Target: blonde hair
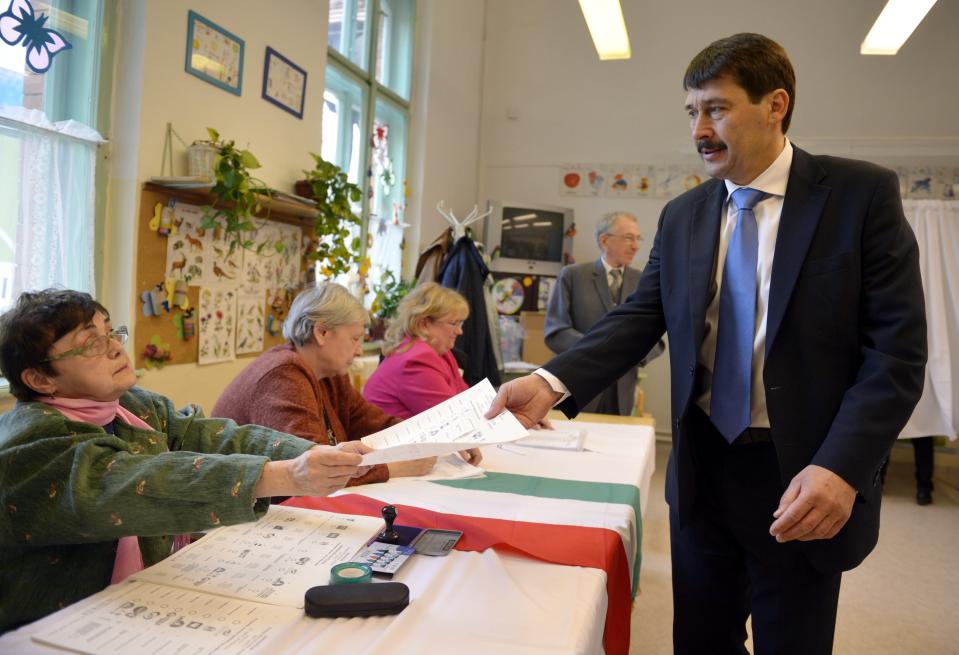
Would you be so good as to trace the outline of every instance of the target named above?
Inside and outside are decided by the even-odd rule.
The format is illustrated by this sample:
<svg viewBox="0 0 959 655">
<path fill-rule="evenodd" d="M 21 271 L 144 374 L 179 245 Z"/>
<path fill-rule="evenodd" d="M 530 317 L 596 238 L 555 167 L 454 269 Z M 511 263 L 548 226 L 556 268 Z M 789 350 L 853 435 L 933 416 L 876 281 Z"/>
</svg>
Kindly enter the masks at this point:
<svg viewBox="0 0 959 655">
<path fill-rule="evenodd" d="M 436 320 L 451 314 L 464 313 L 468 318 L 469 306 L 465 298 L 455 290 L 444 287 L 434 282 L 429 282 L 419 286 L 405 296 L 400 303 L 395 317 L 390 320 L 384 339 L 383 352 L 387 355 L 394 353 L 405 338 L 425 340 L 427 335 L 421 329 L 422 321 L 426 319 Z"/>
<path fill-rule="evenodd" d="M 368 319 L 368 314 L 362 303 L 351 294 L 344 286 L 331 282 L 325 282 L 303 291 L 294 299 L 283 325 L 283 337 L 299 346 L 304 346 L 312 340 L 314 325 L 319 324 L 330 330 L 345 325 L 360 322 L 365 323 Z"/>
</svg>

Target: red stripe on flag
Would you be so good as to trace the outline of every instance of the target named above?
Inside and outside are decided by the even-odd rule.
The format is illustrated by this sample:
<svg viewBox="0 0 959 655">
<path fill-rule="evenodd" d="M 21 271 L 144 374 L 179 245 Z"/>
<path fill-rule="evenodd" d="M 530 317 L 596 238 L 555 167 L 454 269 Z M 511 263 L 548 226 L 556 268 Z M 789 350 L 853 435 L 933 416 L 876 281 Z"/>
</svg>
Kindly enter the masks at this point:
<svg viewBox="0 0 959 655">
<path fill-rule="evenodd" d="M 619 535 L 614 531 L 603 528 L 546 524 L 447 514 L 404 505 L 396 505 L 402 525 L 463 531 L 463 536 L 455 546 L 456 550 L 481 551 L 491 549 L 516 553 L 551 563 L 602 569 L 606 572 L 608 605 L 603 641 L 607 655 L 627 655 L 629 646 L 631 601 L 628 560 Z M 303 497 L 288 499 L 283 505 L 341 513 L 379 517 L 385 502 L 355 494 L 334 497 Z"/>
</svg>

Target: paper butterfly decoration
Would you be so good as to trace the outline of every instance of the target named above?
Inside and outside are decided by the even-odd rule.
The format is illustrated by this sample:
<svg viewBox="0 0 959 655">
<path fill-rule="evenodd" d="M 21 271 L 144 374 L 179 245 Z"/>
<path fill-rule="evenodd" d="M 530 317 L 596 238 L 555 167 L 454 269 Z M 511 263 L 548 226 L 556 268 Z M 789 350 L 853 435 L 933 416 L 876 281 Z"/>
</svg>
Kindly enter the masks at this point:
<svg viewBox="0 0 959 655">
<path fill-rule="evenodd" d="M 0 37 L 7 45 L 14 46 L 21 42 L 27 51 L 26 62 L 30 69 L 37 73 L 45 73 L 49 68 L 55 54 L 73 47 L 57 31 L 43 27 L 49 16 L 42 14 L 36 15 L 32 6 L 28 0 L 12 0 L 9 9 L 0 16 Z"/>
</svg>

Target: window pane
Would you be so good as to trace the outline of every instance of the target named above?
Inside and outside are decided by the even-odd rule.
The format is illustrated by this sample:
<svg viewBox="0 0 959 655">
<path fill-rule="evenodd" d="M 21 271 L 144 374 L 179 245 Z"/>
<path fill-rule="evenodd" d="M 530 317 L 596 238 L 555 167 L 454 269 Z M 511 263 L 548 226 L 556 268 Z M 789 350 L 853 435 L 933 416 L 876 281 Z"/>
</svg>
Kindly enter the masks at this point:
<svg viewBox="0 0 959 655">
<path fill-rule="evenodd" d="M 369 35 L 367 15 L 367 0 L 330 0 L 329 11 L 328 45 L 363 69 L 367 70 L 368 39 Z"/>
<path fill-rule="evenodd" d="M 381 0 L 377 41 L 376 80 L 407 100 L 410 96 L 410 78 L 413 34 L 414 30 L 413 20 L 414 4 L 413 0 Z"/>
<path fill-rule="evenodd" d="M 343 73 L 333 65 L 328 65 L 326 71 L 326 86 L 324 94 L 322 156 L 347 171 L 350 182 L 359 184 L 362 167 L 363 142 L 362 131 L 365 124 L 365 110 L 367 103 L 367 89 Z"/>
<path fill-rule="evenodd" d="M 22 41 L 16 46 L 0 45 L 0 106 L 14 106 L 41 110 L 52 123 L 70 118 L 95 128 L 95 100 L 97 96 L 101 0 L 56 0 L 48 3 L 37 0 L 32 2 L 35 18 L 42 13 L 48 17 L 44 27 L 57 31 L 72 47 L 54 54 L 50 68 L 43 74 L 34 73 L 26 64 L 27 50 Z"/>
<path fill-rule="evenodd" d="M 383 273 L 389 269 L 398 280 L 402 271 L 402 248 L 405 225 L 405 171 L 407 140 L 407 117 L 402 110 L 386 100 L 377 99 L 372 139 L 371 169 L 373 194 L 369 223 L 371 272 L 370 276 L 371 284 L 378 284 Z"/>
</svg>

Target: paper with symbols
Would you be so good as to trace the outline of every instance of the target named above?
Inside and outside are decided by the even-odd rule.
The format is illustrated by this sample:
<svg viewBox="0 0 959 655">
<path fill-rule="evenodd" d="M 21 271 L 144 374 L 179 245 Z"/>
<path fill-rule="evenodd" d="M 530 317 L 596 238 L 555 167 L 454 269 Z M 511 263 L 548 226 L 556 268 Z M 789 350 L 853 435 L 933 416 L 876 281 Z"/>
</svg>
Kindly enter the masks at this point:
<svg viewBox="0 0 959 655">
<path fill-rule="evenodd" d="M 258 521 L 219 528 L 159 563 L 136 574 L 135 579 L 262 603 L 303 608 L 305 590 L 314 586 L 328 584 L 331 566 L 348 560 L 384 527 L 382 520 L 370 517 L 347 515 L 272 505 L 265 516 Z"/>
<path fill-rule="evenodd" d="M 248 654 L 267 643 L 281 627 L 301 616 L 301 611 L 294 608 L 267 606 L 262 604 L 210 595 L 205 593 L 129 579 L 69 607 L 61 613 L 61 618 L 31 637 L 36 641 L 76 652 L 104 655 L 129 655 L 133 653 L 150 653 L 154 655 L 206 654 L 229 655 Z"/>
<path fill-rule="evenodd" d="M 483 417 L 495 396 L 495 391 L 487 378 L 483 381 L 424 412 L 386 429 L 363 438 L 362 442 L 374 449 L 374 452 L 363 455 L 363 464 L 367 465 L 444 455 L 461 450 L 484 445 L 511 442 L 526 436 L 528 432 L 510 412 L 505 411 L 496 417 L 488 420 Z"/>
</svg>

